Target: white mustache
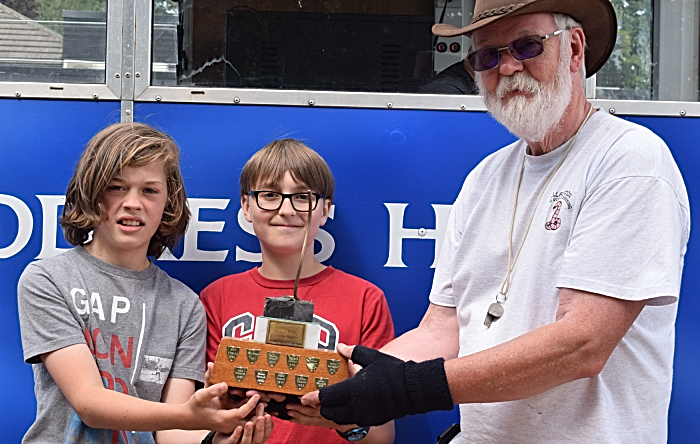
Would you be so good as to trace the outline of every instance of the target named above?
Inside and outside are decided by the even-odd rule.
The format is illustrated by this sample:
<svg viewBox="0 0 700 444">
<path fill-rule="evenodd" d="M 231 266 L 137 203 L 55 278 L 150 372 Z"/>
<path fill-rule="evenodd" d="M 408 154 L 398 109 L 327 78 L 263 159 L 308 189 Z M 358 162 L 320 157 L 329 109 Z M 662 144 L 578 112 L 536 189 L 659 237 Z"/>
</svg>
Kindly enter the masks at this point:
<svg viewBox="0 0 700 444">
<path fill-rule="evenodd" d="M 528 93 L 537 94 L 540 92 L 540 83 L 529 75 L 522 72 L 517 72 L 510 76 L 503 76 L 500 80 L 496 92 L 498 98 L 502 98 L 512 92 L 517 90 Z"/>
</svg>

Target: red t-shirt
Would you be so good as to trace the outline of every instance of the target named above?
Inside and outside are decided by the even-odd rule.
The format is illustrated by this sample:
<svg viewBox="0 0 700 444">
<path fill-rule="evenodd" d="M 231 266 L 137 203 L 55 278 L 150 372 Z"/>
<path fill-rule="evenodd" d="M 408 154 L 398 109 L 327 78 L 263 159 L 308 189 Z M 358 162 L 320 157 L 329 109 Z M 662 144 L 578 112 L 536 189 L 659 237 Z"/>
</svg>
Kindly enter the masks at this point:
<svg viewBox="0 0 700 444">
<path fill-rule="evenodd" d="M 313 320 L 321 325 L 321 337 L 318 348 L 334 350 L 339 341 L 352 346 L 358 344 L 377 349 L 394 339 L 393 323 L 384 294 L 378 287 L 362 279 L 348 274 L 329 266 L 316 275 L 300 280 L 297 294 L 300 299 L 312 301 L 315 305 Z M 266 279 L 255 268 L 246 272 L 224 277 L 207 286 L 201 293 L 201 299 L 207 314 L 208 333 L 207 338 L 207 362 L 214 362 L 219 342 L 223 336 L 252 339 L 256 318 L 262 315 L 266 297 L 276 297 L 293 294 L 294 281 L 283 281 Z M 273 418 L 274 428 L 267 444 L 288 443 L 345 443 L 346 441 L 338 436 L 335 430 L 301 425 Z"/>
</svg>

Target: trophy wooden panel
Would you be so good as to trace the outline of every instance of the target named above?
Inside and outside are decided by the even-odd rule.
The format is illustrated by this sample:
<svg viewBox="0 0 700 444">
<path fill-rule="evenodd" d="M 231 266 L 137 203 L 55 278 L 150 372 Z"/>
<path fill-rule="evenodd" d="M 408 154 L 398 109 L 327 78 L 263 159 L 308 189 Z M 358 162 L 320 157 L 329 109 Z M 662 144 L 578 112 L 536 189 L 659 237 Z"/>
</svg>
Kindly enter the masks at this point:
<svg viewBox="0 0 700 444">
<path fill-rule="evenodd" d="M 261 343 L 228 337 L 224 337 L 221 341 L 217 353 L 210 381 L 213 384 L 225 382 L 231 387 L 297 395 L 302 395 L 344 380 L 349 376 L 347 360 L 338 353 L 321 349 L 317 350 Z"/>
</svg>

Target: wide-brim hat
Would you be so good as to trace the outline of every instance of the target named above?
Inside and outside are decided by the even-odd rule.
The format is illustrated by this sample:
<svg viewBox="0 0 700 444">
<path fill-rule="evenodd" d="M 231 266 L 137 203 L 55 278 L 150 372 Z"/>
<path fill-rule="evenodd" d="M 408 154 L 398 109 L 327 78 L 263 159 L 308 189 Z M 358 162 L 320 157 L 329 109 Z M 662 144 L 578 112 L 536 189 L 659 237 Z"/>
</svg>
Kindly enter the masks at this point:
<svg viewBox="0 0 700 444">
<path fill-rule="evenodd" d="M 588 78 L 599 70 L 608 59 L 614 47 L 617 33 L 617 21 L 614 9 L 609 0 L 522 0 L 517 3 L 511 3 L 512 0 L 476 0 L 473 19 L 469 26 L 458 28 L 445 24 L 436 24 L 432 27 L 432 31 L 436 36 L 451 37 L 467 34 L 484 27 L 498 20 L 508 17 L 539 12 L 560 13 L 568 15 L 581 24 L 586 36 L 587 48 L 585 56 L 586 74 Z"/>
</svg>

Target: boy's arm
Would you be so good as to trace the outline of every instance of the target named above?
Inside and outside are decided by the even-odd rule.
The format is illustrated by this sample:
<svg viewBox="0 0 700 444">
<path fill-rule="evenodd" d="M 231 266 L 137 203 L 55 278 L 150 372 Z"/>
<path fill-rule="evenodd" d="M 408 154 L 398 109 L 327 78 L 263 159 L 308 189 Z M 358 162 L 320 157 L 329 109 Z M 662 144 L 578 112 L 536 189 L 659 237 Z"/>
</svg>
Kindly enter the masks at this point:
<svg viewBox="0 0 700 444">
<path fill-rule="evenodd" d="M 215 430 L 227 433 L 233 432 L 239 420 L 246 417 L 254 410 L 259 398 L 255 396 L 238 409 L 227 410 L 219 409 L 215 398 L 228 390 L 225 384 L 218 384 L 199 391 L 191 395 L 185 403 L 171 404 L 147 401 L 107 389 L 103 385 L 99 371 L 86 344 L 76 344 L 41 355 L 42 361 L 68 402 L 85 424 L 93 428 L 141 431 L 163 430 L 176 428 L 192 430 Z"/>
</svg>

